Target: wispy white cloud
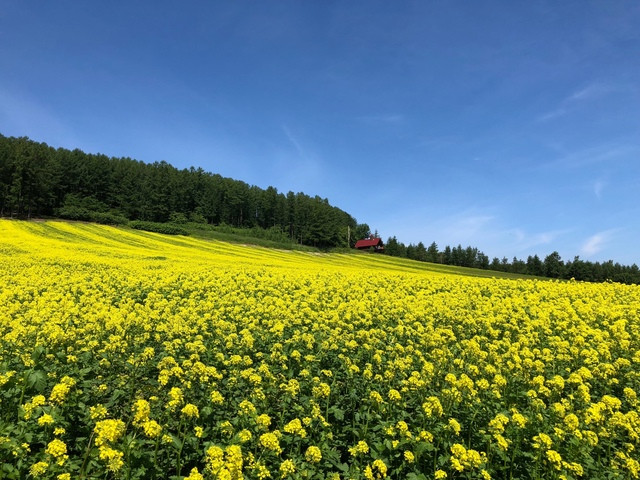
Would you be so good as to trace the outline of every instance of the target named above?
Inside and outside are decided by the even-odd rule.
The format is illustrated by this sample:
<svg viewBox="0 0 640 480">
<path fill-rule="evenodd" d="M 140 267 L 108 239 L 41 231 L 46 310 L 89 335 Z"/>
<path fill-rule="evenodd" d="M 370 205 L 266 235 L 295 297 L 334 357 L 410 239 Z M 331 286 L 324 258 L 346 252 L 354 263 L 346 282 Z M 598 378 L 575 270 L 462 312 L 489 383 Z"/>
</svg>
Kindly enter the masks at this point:
<svg viewBox="0 0 640 480">
<path fill-rule="evenodd" d="M 283 130 L 288 139 L 292 145 L 293 145 L 300 156 L 301 157 L 305 157 L 304 151 L 303 150 L 300 144 L 296 138 L 293 135 L 289 129 L 286 125 L 283 125 Z"/>
<path fill-rule="evenodd" d="M 322 158 L 308 143 L 301 140 L 287 125 L 283 125 L 282 129 L 288 143 L 288 147 L 280 147 L 274 154 L 274 161 L 271 166 L 272 170 L 271 175 L 279 181 L 274 183 L 281 184 L 281 188 L 292 189 L 313 192 L 319 191 L 318 188 L 323 177 L 323 165 Z"/>
<path fill-rule="evenodd" d="M 601 198 L 603 190 L 607 184 L 602 180 L 596 180 L 593 185 L 593 191 L 595 195 L 597 198 Z"/>
<path fill-rule="evenodd" d="M 406 209 L 406 202 L 398 202 L 398 198 L 402 198 L 402 191 L 383 202 L 384 213 L 378 212 L 378 225 L 385 225 L 385 235 L 396 235 L 398 239 L 406 243 L 415 243 L 421 241 L 428 244 L 435 240 L 443 249 L 445 245 L 456 246 L 457 244 L 470 245 L 480 248 L 491 243 L 489 240 L 495 235 L 495 223 L 498 219 L 491 208 L 470 207 L 462 210 L 455 208 L 432 209 L 425 205 L 417 211 Z M 421 202 L 414 200 L 416 204 Z"/>
<path fill-rule="evenodd" d="M 443 221 L 442 230 L 446 237 L 455 239 L 458 238 L 462 241 L 467 242 L 481 235 L 489 224 L 496 218 L 492 215 L 472 211 L 468 211 L 454 216 L 449 219 Z"/>
<path fill-rule="evenodd" d="M 539 115 L 535 120 L 539 122 L 543 122 L 563 116 L 574 110 L 579 103 L 594 99 L 606 95 L 616 89 L 613 86 L 605 85 L 598 83 L 594 83 L 582 88 L 581 88 L 570 94 L 561 100 L 558 107 L 546 113 Z"/>
<path fill-rule="evenodd" d="M 463 246 L 472 246 L 482 250 L 491 247 L 497 241 L 496 234 L 496 225 L 499 221 L 492 208 L 472 207 L 457 213 L 450 212 L 432 220 L 426 225 L 420 228 L 408 228 L 406 234 L 407 238 L 413 237 L 414 244 L 419 240 L 428 243 L 436 240 L 441 250 L 447 245 L 453 247 L 459 244 Z M 400 231 L 404 228 L 400 227 Z"/>
<path fill-rule="evenodd" d="M 566 107 L 561 107 L 557 109 L 544 114 L 536 118 L 537 121 L 542 122 L 565 115 L 568 111 Z"/>
<path fill-rule="evenodd" d="M 516 243 L 516 248 L 521 251 L 527 251 L 539 246 L 552 244 L 555 240 L 571 231 L 570 229 L 555 230 L 535 233 L 534 234 L 530 234 L 521 229 L 515 229 L 514 232 Z"/>
<path fill-rule="evenodd" d="M 589 237 L 582 245 L 581 250 L 581 254 L 588 258 L 598 253 L 604 249 L 606 245 L 612 238 L 617 229 L 611 229 L 609 230 L 601 231 Z"/>
<path fill-rule="evenodd" d="M 573 93 L 566 98 L 565 101 L 570 102 L 576 102 L 585 100 L 589 100 L 591 98 L 597 97 L 608 92 L 610 90 L 597 83 L 594 83 L 583 88 Z"/>
<path fill-rule="evenodd" d="M 541 164 L 539 168 L 580 168 L 605 162 L 610 162 L 637 156 L 640 151 L 640 146 L 636 145 L 604 144 L 596 147 L 588 148 L 566 153 L 558 158 L 549 162 Z"/>
</svg>

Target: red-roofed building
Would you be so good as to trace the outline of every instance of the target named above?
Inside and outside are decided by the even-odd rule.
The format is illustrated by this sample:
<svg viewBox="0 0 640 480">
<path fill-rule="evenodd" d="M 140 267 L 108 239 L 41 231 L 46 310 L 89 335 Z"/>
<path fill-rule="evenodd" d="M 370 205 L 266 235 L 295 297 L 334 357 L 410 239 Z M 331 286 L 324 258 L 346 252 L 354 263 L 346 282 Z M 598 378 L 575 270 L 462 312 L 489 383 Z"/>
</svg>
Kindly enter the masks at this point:
<svg viewBox="0 0 640 480">
<path fill-rule="evenodd" d="M 369 250 L 374 252 L 378 252 L 380 253 L 384 251 L 384 244 L 380 238 L 376 238 L 371 235 L 369 239 L 358 240 L 356 243 L 354 248 L 360 250 Z"/>
</svg>

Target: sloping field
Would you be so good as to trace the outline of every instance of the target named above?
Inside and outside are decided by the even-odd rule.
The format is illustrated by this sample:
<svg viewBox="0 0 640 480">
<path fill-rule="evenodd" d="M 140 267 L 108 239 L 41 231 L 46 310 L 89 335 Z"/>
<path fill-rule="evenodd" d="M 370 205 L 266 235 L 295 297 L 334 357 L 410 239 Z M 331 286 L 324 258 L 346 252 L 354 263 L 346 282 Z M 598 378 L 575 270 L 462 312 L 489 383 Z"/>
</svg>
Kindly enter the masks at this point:
<svg viewBox="0 0 640 480">
<path fill-rule="evenodd" d="M 227 478 L 369 478 L 541 478 L 638 479 L 640 442 L 640 289 L 636 286 L 547 282 L 534 280 L 479 278 L 453 274 L 454 270 L 371 255 L 332 255 L 267 249 L 93 225 L 52 222 L 4 222 L 0 224 L 0 478 Z"/>
</svg>

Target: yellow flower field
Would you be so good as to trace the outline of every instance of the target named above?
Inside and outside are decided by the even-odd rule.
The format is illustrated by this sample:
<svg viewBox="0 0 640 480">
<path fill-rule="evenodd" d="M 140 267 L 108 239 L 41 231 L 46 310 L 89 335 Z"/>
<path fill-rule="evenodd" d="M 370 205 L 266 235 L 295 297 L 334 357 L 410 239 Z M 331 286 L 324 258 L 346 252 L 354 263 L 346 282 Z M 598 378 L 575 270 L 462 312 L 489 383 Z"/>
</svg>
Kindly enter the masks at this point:
<svg viewBox="0 0 640 480">
<path fill-rule="evenodd" d="M 369 255 L 330 255 L 279 251 L 93 225 L 0 220 L 0 478 L 112 478 L 237 479 L 294 478 L 617 479 L 640 478 L 640 287 L 634 286 L 478 278 L 419 270 L 407 262 Z"/>
</svg>

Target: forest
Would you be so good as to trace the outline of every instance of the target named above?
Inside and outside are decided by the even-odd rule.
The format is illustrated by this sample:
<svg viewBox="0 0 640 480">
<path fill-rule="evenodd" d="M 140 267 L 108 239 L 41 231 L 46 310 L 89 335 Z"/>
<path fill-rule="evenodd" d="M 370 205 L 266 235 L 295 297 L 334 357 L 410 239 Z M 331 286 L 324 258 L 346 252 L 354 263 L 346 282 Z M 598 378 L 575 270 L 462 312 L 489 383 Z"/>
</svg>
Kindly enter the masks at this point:
<svg viewBox="0 0 640 480">
<path fill-rule="evenodd" d="M 559 253 L 555 251 L 541 259 L 538 255 L 528 256 L 526 261 L 514 257 L 511 262 L 505 256 L 501 259 L 495 257 L 491 260 L 482 251 L 470 246 L 464 248 L 460 245 L 453 247 L 447 246 L 440 251 L 435 241 L 427 247 L 422 243 L 405 245 L 394 237 L 388 238 L 385 248 L 385 253 L 389 255 L 421 261 L 464 267 L 474 268 L 557 279 L 596 282 L 614 282 L 628 284 L 640 284 L 640 270 L 636 264 L 628 266 L 610 260 L 605 262 L 593 262 L 583 260 L 576 256 L 570 261 L 563 261 Z"/>
<path fill-rule="evenodd" d="M 243 228 L 275 229 L 286 234 L 294 242 L 321 248 L 348 247 L 349 231 L 357 231 L 358 224 L 352 216 L 340 209 L 329 204 L 328 199 L 289 191 L 286 195 L 271 187 L 265 189 L 193 167 L 180 170 L 164 161 L 149 164 L 129 158 L 114 158 L 99 154 L 89 154 L 79 150 L 58 149 L 23 138 L 0 136 L 0 215 L 18 218 L 56 217 L 116 224 L 132 221 L 185 223 L 186 221 Z"/>
<path fill-rule="evenodd" d="M 329 203 L 328 199 L 290 191 L 285 194 L 272 187 L 265 189 L 193 167 L 180 170 L 165 161 L 146 163 L 129 158 L 118 158 L 53 147 L 33 141 L 26 137 L 7 137 L 0 134 L 0 216 L 18 218 L 53 217 L 113 224 L 128 224 L 135 228 L 152 229 L 153 225 L 164 224 L 163 233 L 181 233 L 180 224 L 190 223 L 228 226 L 229 228 L 271 232 L 275 236 L 300 244 L 326 249 L 353 247 L 356 241 L 372 234 L 367 223 L 358 223 L 354 217 Z M 427 247 L 422 243 L 405 245 L 393 236 L 386 241 L 385 254 L 420 261 L 561 279 L 571 279 L 598 282 L 609 281 L 640 284 L 640 272 L 637 265 L 626 266 L 610 261 L 601 263 L 582 260 L 578 257 L 565 262 L 556 251 L 542 259 L 535 254 L 525 260 L 491 259 L 475 247 L 447 246 L 440 251 L 435 241 Z"/>
</svg>

